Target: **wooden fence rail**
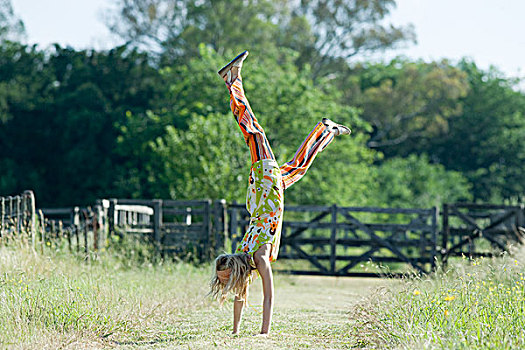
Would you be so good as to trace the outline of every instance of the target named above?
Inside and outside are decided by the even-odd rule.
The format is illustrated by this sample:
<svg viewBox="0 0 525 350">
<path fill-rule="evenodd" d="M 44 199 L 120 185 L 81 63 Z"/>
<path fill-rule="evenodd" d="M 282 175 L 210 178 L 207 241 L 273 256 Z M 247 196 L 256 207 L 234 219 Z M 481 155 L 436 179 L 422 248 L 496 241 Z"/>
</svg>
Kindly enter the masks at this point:
<svg viewBox="0 0 525 350">
<path fill-rule="evenodd" d="M 44 208 L 39 210 L 40 220 L 41 226 L 39 231 L 40 237 L 41 251 L 44 245 L 55 239 L 66 239 L 70 251 L 84 252 L 86 255 L 91 251 L 98 251 L 99 248 L 104 245 L 104 236 L 105 216 L 102 205 L 98 204 L 93 207 L 52 208 Z"/>
<path fill-rule="evenodd" d="M 159 252 L 164 255 L 169 254 L 176 254 L 180 256 L 190 256 L 201 259 L 210 259 L 215 249 L 217 239 L 212 233 L 212 222 L 218 222 L 219 218 L 214 218 L 211 200 L 197 200 L 181 201 L 154 199 L 148 200 L 111 199 L 107 201 L 109 229 L 110 234 L 125 232 L 129 234 L 140 234 L 148 236 Z"/>
<path fill-rule="evenodd" d="M 303 220 L 299 221 L 287 219 L 283 222 L 279 259 L 284 259 L 306 262 L 301 269 L 297 268 L 287 271 L 293 273 L 340 276 L 361 275 L 374 275 L 380 273 L 392 274 L 392 270 L 387 272 L 380 269 L 372 273 L 362 269 L 361 265 L 369 262 L 380 263 L 396 263 L 414 270 L 420 273 L 429 273 L 436 264 L 436 249 L 438 229 L 438 208 L 426 209 L 403 209 L 359 207 L 341 207 L 334 205 L 331 206 L 290 206 L 285 208 L 287 217 L 302 216 Z M 249 216 L 243 205 L 234 204 L 227 206 L 230 219 L 229 230 L 232 252 L 243 236 L 249 221 Z"/>
<path fill-rule="evenodd" d="M 444 204 L 442 209 L 350 207 L 312 205 L 306 206 L 286 206 L 280 245 L 279 260 L 288 260 L 286 271 L 292 273 L 343 276 L 373 276 L 403 272 L 427 273 L 433 270 L 438 260 L 445 264 L 449 259 L 458 256 L 489 256 L 498 251 L 506 250 L 510 244 L 523 243 L 525 232 L 525 209 L 523 205 L 511 206 L 463 203 Z M 196 200 L 177 201 L 173 200 L 113 199 L 99 199 L 93 207 L 49 208 L 36 211 L 34 195 L 30 190 L 18 196 L 0 197 L 0 243 L 18 237 L 28 237 L 33 246 L 39 241 L 42 246 L 55 239 L 66 239 L 70 250 L 87 253 L 103 248 L 110 235 L 130 235 L 131 239 L 140 236 L 151 242 L 160 254 L 167 257 L 172 255 L 205 261 L 226 250 L 233 251 L 246 232 L 250 218 L 244 204 L 228 203 L 224 201 Z M 388 271 L 377 266 L 387 266 Z"/>
<path fill-rule="evenodd" d="M 477 257 L 482 256 L 490 256 L 496 251 L 507 251 L 509 244 L 524 243 L 522 227 L 525 227 L 525 211 L 523 205 L 509 206 L 486 204 L 462 203 L 445 204 L 443 208 L 443 220 L 441 238 L 441 253 L 444 264 L 450 257 L 459 256 Z"/>
</svg>

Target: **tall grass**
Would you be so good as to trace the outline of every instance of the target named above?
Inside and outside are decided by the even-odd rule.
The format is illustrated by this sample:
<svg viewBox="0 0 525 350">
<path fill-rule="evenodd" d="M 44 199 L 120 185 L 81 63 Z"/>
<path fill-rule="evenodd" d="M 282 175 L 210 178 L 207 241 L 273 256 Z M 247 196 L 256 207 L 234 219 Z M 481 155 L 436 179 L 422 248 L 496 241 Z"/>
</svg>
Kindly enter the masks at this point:
<svg viewBox="0 0 525 350">
<path fill-rule="evenodd" d="M 183 263 L 136 264 L 125 263 L 114 254 L 100 257 L 96 260 L 88 262 L 73 255 L 48 248 L 45 255 L 36 254 L 30 249 L 18 247 L 0 247 L 0 347 L 13 346 L 40 348 L 59 348 L 79 342 L 85 344 L 113 343 L 168 340 L 175 336 L 167 325 L 176 323 L 180 311 L 199 307 L 210 301 L 204 299 L 208 270 Z"/>
<path fill-rule="evenodd" d="M 506 254 L 496 258 L 462 259 L 454 263 L 446 272 L 440 271 L 430 277 L 406 280 L 399 286 L 377 292 L 367 303 L 356 306 L 352 311 L 352 318 L 358 320 L 353 332 L 359 346 L 370 347 L 464 349 L 512 349 L 525 348 L 525 250 L 521 249 L 514 252 L 513 256 Z"/>
<path fill-rule="evenodd" d="M 153 253 L 136 242 L 122 242 L 110 245 L 110 249 L 88 258 L 68 252 L 60 242 L 47 242 L 43 254 L 34 252 L 24 244 L 0 247 L 0 347 L 29 348 L 37 349 L 159 346 L 193 348 L 333 348 L 369 348 L 510 349 L 525 348 L 525 250 L 517 250 L 511 254 L 489 259 L 458 259 L 445 271 L 441 270 L 430 276 L 400 281 L 380 280 L 313 278 L 304 279 L 276 274 L 276 303 L 272 336 L 264 341 L 250 336 L 260 327 L 260 282 L 254 283 L 250 301 L 254 305 L 247 308 L 241 337 L 231 337 L 231 303 L 221 309 L 207 297 L 208 263 L 201 267 L 186 263 L 151 259 Z M 384 285 L 371 296 L 359 302 L 359 295 L 367 294 L 368 287 Z"/>
<path fill-rule="evenodd" d="M 245 309 L 240 336 L 232 336 L 232 302 L 221 307 L 207 297 L 210 263 L 201 267 L 182 262 L 151 261 L 141 245 L 124 243 L 119 247 L 113 243 L 109 249 L 88 259 L 82 254 L 71 253 L 59 242 L 45 243 L 44 253 L 35 253 L 23 244 L 0 248 L 0 348 L 45 349 L 66 349 L 120 347 L 128 348 L 257 349 L 351 348 L 354 342 L 350 334 L 353 323 L 348 317 L 347 308 L 369 289 L 388 281 L 275 275 L 276 294 L 272 333 L 269 338 L 252 337 L 260 330 L 262 303 L 260 280 L 250 286 L 249 306 Z"/>
</svg>

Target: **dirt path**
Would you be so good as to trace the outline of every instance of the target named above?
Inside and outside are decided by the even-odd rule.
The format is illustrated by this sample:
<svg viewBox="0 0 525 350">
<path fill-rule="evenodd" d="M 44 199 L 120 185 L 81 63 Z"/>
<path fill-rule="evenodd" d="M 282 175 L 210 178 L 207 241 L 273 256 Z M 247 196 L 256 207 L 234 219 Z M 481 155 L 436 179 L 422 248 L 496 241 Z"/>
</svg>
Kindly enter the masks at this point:
<svg viewBox="0 0 525 350">
<path fill-rule="evenodd" d="M 176 332 L 180 334 L 180 342 L 169 342 L 159 346 L 163 348 L 199 349 L 321 349 L 340 349 L 351 348 L 356 345 L 350 334 L 353 322 L 349 312 L 352 306 L 359 302 L 379 288 L 397 283 L 396 281 L 376 278 L 345 278 L 278 275 L 275 276 L 275 304 L 271 337 L 265 339 L 253 336 L 260 328 L 262 305 L 261 281 L 256 279 L 250 288 L 249 307 L 245 310 L 241 334 L 237 336 L 231 336 L 232 306 L 230 302 L 221 308 L 213 303 L 204 309 L 190 315 L 182 316 L 183 323 L 178 326 Z"/>
<path fill-rule="evenodd" d="M 376 278 L 359 278 L 337 277 L 311 276 L 294 276 L 278 275 L 276 278 L 276 292 L 275 309 L 294 309 L 307 307 L 314 309 L 347 309 L 352 305 L 378 288 L 394 283 L 395 281 Z M 254 283 L 253 289 L 254 293 L 261 294 L 260 291 L 254 291 L 260 288 L 260 283 Z"/>
</svg>

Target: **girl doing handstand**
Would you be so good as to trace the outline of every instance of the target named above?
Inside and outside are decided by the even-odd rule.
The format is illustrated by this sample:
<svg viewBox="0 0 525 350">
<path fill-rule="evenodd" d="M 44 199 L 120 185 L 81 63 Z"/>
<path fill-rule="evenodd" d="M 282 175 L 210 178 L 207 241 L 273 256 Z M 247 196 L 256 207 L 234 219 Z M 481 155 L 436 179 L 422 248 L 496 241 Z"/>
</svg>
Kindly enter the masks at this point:
<svg viewBox="0 0 525 350">
<path fill-rule="evenodd" d="M 257 270 L 262 279 L 263 295 L 263 314 L 261 334 L 268 335 L 270 331 L 274 293 L 272 269 L 270 263 L 276 260 L 279 248 L 284 205 L 284 196 L 283 191 L 302 178 L 318 153 L 328 145 L 336 135 L 347 135 L 351 132 L 349 128 L 335 123 L 325 118 L 317 124 L 300 146 L 292 160 L 282 166 L 278 165 L 265 134 L 254 115 L 244 93 L 241 75 L 242 63 L 249 53 L 245 51 L 235 58 L 218 72 L 227 85 L 230 95 L 230 107 L 250 150 L 252 166 L 250 171 L 246 207 L 251 216 L 249 226 L 235 253 L 220 255 L 215 261 L 215 273 L 211 281 L 211 294 L 220 299 L 222 304 L 230 291 L 235 294 L 234 306 L 233 335 L 238 333 L 243 307 L 247 300 L 252 271 Z"/>
</svg>

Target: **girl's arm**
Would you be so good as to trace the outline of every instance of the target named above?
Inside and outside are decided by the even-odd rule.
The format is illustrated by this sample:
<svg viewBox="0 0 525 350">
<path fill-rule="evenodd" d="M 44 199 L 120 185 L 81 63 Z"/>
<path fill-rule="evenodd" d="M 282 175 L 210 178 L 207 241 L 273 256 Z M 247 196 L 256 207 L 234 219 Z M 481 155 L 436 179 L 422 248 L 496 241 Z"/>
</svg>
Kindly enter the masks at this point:
<svg viewBox="0 0 525 350">
<path fill-rule="evenodd" d="M 233 330 L 232 334 L 238 334 L 242 313 L 243 307 L 245 302 L 236 295 L 235 297 L 234 304 L 234 309 L 233 314 L 234 318 L 233 323 Z M 246 297 L 248 296 L 246 293 Z"/>
<path fill-rule="evenodd" d="M 271 244 L 264 244 L 254 255 L 254 259 L 259 273 L 262 279 L 263 291 L 263 317 L 261 330 L 261 334 L 267 335 L 270 331 L 273 306 L 274 287 L 273 286 L 273 275 L 269 259 L 271 247 Z"/>
</svg>

